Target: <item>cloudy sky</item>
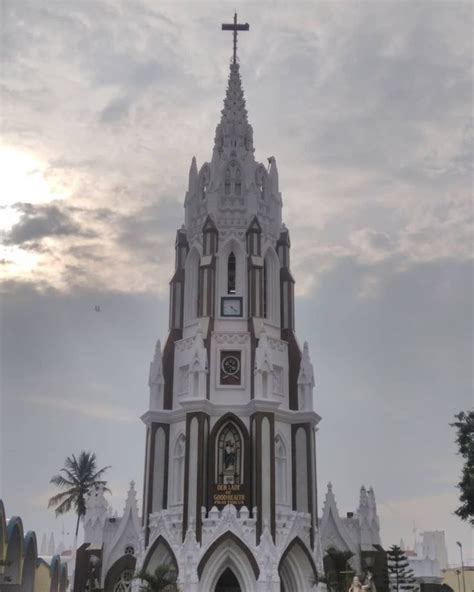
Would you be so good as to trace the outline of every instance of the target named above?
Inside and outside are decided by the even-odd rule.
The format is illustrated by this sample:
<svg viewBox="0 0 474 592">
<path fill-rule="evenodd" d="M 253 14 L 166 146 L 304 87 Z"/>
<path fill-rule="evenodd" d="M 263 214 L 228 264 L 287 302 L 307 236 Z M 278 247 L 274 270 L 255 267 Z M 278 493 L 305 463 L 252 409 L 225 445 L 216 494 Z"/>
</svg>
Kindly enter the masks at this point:
<svg viewBox="0 0 474 592">
<path fill-rule="evenodd" d="M 230 35 L 220 31 L 220 24 L 231 19 L 235 8 L 252 29 L 240 37 L 241 72 L 259 161 L 275 154 L 279 166 L 285 221 L 291 230 L 293 271 L 297 281 L 297 322 L 300 340 L 309 340 L 317 376 L 316 408 L 323 418 L 318 435 L 319 499 L 322 507 L 327 481 L 332 481 L 341 513 L 355 509 L 361 483 L 375 487 L 384 544 L 413 541 L 413 530 L 445 530 L 451 563 L 459 560 L 455 540 L 464 541 L 465 555 L 474 563 L 470 530 L 454 516 L 461 463 L 454 444 L 453 414 L 472 405 L 473 357 L 471 42 L 473 4 L 457 2 L 177 2 L 90 0 L 1 0 L 1 141 L 2 323 L 1 492 L 9 514 L 21 514 L 28 530 L 70 532 L 73 519 L 57 519 L 45 506 L 53 491 L 48 479 L 61 467 L 66 455 L 85 449 L 96 451 L 100 465 L 113 465 L 108 474 L 113 493 L 112 506 L 121 511 L 130 478 L 142 488 L 144 429 L 138 417 L 147 407 L 147 370 L 156 339 L 167 337 L 168 283 L 172 269 L 174 232 L 181 225 L 188 169 L 193 154 L 200 164 L 209 159 L 226 85 L 231 47 Z"/>
</svg>

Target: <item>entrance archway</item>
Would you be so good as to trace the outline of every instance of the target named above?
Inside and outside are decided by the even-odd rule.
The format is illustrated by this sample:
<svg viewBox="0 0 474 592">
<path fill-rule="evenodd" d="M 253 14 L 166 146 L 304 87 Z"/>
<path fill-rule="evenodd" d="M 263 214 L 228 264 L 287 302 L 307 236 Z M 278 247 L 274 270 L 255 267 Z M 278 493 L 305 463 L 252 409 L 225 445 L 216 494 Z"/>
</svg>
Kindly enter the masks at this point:
<svg viewBox="0 0 474 592">
<path fill-rule="evenodd" d="M 235 575 L 231 569 L 227 568 L 222 574 L 217 583 L 215 588 L 215 592 L 241 592 L 241 588 L 237 579 Z"/>
</svg>

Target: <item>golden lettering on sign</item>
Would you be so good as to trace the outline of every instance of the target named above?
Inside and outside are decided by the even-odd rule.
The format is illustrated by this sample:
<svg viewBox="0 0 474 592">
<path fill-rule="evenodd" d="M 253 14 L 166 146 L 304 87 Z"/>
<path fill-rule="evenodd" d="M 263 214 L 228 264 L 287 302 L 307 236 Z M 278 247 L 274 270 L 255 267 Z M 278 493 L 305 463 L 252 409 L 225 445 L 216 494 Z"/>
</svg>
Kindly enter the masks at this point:
<svg viewBox="0 0 474 592">
<path fill-rule="evenodd" d="M 216 484 L 213 496 L 213 505 L 225 505 L 229 504 L 238 505 L 245 505 L 245 495 L 242 491 L 242 486 L 239 484 Z"/>
</svg>

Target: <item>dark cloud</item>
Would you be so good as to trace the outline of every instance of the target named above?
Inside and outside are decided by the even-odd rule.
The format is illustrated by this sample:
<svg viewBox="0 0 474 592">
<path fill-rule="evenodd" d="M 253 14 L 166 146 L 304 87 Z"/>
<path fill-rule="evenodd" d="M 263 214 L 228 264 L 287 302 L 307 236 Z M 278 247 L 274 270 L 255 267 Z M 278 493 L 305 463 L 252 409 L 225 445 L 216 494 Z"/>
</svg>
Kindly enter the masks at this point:
<svg viewBox="0 0 474 592">
<path fill-rule="evenodd" d="M 114 123 L 127 116 L 130 108 L 131 102 L 130 98 L 127 96 L 122 96 L 112 100 L 100 113 L 100 120 L 105 123 Z"/>
<path fill-rule="evenodd" d="M 21 220 L 15 224 L 7 234 L 5 240 L 5 244 L 10 245 L 21 245 L 28 242 L 48 237 L 57 236 L 90 236 L 90 231 L 83 229 L 76 223 L 68 212 L 61 209 L 57 206 L 47 205 L 36 205 L 25 203 L 15 205 L 16 209 L 21 212 Z"/>
<path fill-rule="evenodd" d="M 33 241 L 37 241 L 47 237 L 70 236 L 93 236 L 92 232 L 83 228 L 75 221 L 70 213 L 64 208 L 54 205 L 35 205 L 28 203 L 21 203 L 14 206 L 17 210 L 21 212 L 21 218 L 19 222 L 15 224 L 7 234 L 4 240 L 5 244 L 10 245 L 21 245 Z"/>
</svg>

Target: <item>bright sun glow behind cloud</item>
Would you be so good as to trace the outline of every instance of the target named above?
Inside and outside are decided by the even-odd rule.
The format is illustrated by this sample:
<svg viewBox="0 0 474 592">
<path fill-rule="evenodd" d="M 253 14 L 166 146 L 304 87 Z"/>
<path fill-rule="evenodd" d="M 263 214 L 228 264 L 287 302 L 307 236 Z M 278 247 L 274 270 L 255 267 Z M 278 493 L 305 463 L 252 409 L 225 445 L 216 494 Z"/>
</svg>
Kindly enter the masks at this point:
<svg viewBox="0 0 474 592">
<path fill-rule="evenodd" d="M 2 165 L 2 174 L 0 178 L 0 204 L 6 206 L 21 202 L 26 202 L 35 204 L 47 202 L 56 199 L 61 199 L 65 197 L 47 180 L 47 165 L 36 157 L 26 152 L 7 146 L 0 146 L 0 161 Z"/>
<path fill-rule="evenodd" d="M 8 231 L 20 220 L 21 212 L 16 208 L 12 207 L 15 203 L 24 202 L 34 204 L 45 203 L 66 197 L 47 180 L 47 164 L 27 152 L 6 146 L 0 146 L 0 161 L 2 165 L 2 174 L 0 178 L 0 233 Z M 38 263 L 40 255 L 34 252 L 25 250 L 13 245 L 6 245 L 2 247 L 1 260 L 7 264 L 3 270 L 7 277 L 14 276 L 23 276 L 34 270 Z"/>
</svg>

